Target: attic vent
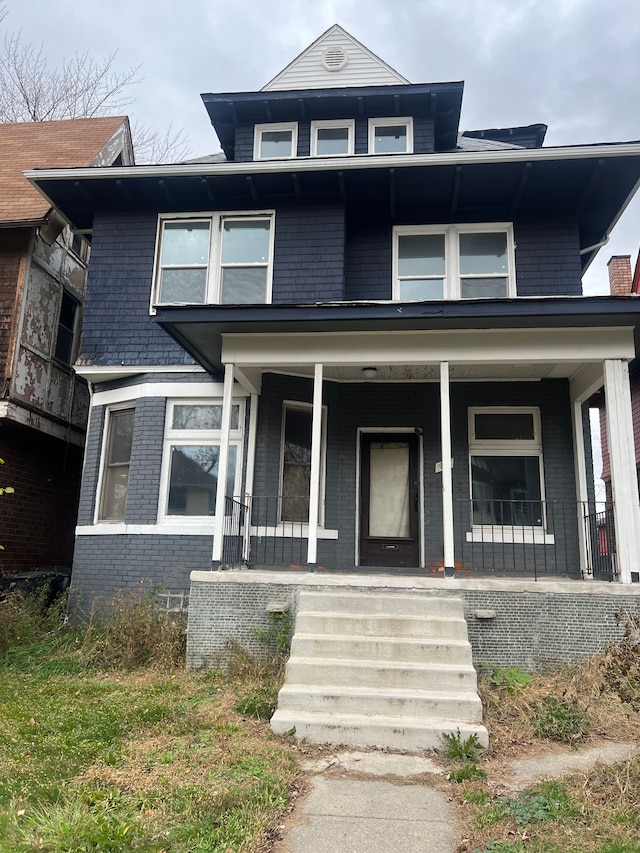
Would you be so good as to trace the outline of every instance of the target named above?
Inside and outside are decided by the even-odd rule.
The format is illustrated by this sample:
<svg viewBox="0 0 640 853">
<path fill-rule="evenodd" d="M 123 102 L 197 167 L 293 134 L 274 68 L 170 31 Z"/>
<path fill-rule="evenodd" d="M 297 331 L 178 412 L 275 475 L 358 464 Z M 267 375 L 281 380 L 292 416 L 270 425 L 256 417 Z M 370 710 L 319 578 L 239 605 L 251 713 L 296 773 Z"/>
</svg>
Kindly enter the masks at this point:
<svg viewBox="0 0 640 853">
<path fill-rule="evenodd" d="M 322 64 L 326 70 L 333 72 L 342 70 L 348 62 L 348 56 L 345 50 L 340 47 L 332 47 L 325 50 L 322 56 Z"/>
</svg>

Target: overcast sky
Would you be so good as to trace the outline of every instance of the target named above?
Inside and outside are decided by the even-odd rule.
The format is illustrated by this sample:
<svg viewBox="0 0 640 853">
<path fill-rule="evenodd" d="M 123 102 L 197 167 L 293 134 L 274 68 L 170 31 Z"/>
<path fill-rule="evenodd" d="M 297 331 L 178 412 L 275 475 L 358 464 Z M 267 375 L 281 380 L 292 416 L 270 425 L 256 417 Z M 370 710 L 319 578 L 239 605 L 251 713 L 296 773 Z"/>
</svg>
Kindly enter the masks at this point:
<svg viewBox="0 0 640 853">
<path fill-rule="evenodd" d="M 338 23 L 413 83 L 465 80 L 461 130 L 542 123 L 548 124 L 547 145 L 640 140 L 640 6 L 636 0 L 454 0 L 216 0 L 55 0 L 4 0 L 9 12 L 1 27 L 10 32 L 22 29 L 22 39 L 42 46 L 51 65 L 86 49 L 101 59 L 117 50 L 116 69 L 123 71 L 140 63 L 143 80 L 132 92 L 136 100 L 126 109 L 132 119 L 164 133 L 168 126 L 185 129 L 192 157 L 220 150 L 199 93 L 258 90 L 333 23 Z M 634 263 L 640 239 L 640 197 L 633 202 L 585 277 L 585 292 L 608 292 L 606 262 L 612 254 L 632 254 Z"/>
</svg>

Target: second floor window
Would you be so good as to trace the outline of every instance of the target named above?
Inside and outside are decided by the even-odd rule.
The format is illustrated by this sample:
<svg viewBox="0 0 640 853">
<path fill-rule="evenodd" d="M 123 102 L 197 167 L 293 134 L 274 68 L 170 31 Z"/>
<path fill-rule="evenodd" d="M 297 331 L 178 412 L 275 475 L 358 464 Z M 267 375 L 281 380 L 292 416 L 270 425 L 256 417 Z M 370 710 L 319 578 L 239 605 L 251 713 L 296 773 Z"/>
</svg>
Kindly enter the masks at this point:
<svg viewBox="0 0 640 853">
<path fill-rule="evenodd" d="M 497 223 L 442 226 L 404 226 L 394 229 L 394 299 L 401 301 L 419 301 L 444 299 L 503 298 L 515 296 L 514 248 L 511 224 Z"/>
<path fill-rule="evenodd" d="M 160 220 L 155 304 L 262 304 L 270 302 L 273 247 L 273 213 L 262 213 L 255 215 L 219 214 L 191 219 Z"/>
<path fill-rule="evenodd" d="M 291 123 L 276 123 L 256 125 L 254 133 L 254 159 L 276 159 L 297 157 L 297 123 Z"/>
</svg>

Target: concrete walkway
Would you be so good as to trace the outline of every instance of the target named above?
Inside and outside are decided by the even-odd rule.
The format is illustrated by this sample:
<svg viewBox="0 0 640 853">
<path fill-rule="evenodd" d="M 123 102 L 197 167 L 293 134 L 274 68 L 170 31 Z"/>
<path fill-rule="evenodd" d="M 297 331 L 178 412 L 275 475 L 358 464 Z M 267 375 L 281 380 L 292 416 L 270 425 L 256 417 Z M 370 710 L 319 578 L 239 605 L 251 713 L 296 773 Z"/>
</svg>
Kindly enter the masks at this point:
<svg viewBox="0 0 640 853">
<path fill-rule="evenodd" d="M 433 784 L 448 771 L 427 757 L 379 752 L 340 751 L 328 749 L 326 756 L 305 761 L 301 767 L 308 775 L 311 791 L 298 801 L 285 826 L 282 840 L 276 843 L 273 853 L 424 853 L 454 853 L 458 840 L 448 797 Z M 637 751 L 639 744 L 603 742 L 580 750 L 569 749 L 524 760 L 513 761 L 495 781 L 506 790 L 517 790 L 545 778 L 556 778 L 565 774 L 588 769 L 596 764 L 622 760 Z"/>
<path fill-rule="evenodd" d="M 311 791 L 296 807 L 294 818 L 290 821 L 284 839 L 274 848 L 274 853 L 388 853 L 453 853 L 455 837 L 448 801 L 445 795 L 424 783 L 424 774 L 443 774 L 443 770 L 427 758 L 412 755 L 348 752 L 304 764 L 303 768 L 311 774 Z M 335 771 L 342 771 L 347 775 L 359 774 L 366 778 L 335 778 Z"/>
</svg>

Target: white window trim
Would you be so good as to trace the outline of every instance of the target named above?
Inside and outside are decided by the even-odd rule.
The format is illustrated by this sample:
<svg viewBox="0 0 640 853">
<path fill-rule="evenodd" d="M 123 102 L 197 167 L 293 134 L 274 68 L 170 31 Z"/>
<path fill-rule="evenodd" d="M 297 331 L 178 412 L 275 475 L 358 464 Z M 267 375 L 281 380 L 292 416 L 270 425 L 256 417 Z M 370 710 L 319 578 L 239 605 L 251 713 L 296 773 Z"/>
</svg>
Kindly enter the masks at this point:
<svg viewBox="0 0 640 853">
<path fill-rule="evenodd" d="M 254 160 L 269 160 L 292 159 L 297 158 L 298 132 L 298 122 L 281 122 L 279 123 L 272 123 L 256 124 L 254 127 Z M 261 156 L 262 133 L 267 132 L 279 132 L 282 131 L 291 131 L 292 144 L 291 145 L 291 154 L 283 157 L 265 157 Z"/>
<path fill-rule="evenodd" d="M 160 214 L 158 218 L 156 237 L 156 245 L 150 306 L 150 314 L 155 314 L 155 307 L 181 305 L 219 305 L 222 287 L 222 267 L 221 263 L 222 243 L 222 231 L 225 220 L 235 220 L 268 219 L 270 223 L 269 244 L 269 258 L 266 264 L 253 264 L 253 266 L 267 266 L 265 302 L 260 304 L 270 304 L 272 299 L 273 267 L 275 236 L 275 209 L 261 209 L 259 210 L 223 211 L 202 213 Z M 201 303 L 181 302 L 160 302 L 160 277 L 162 269 L 161 260 L 162 240 L 165 225 L 182 221 L 197 222 L 208 222 L 210 226 L 209 251 L 206 269 L 205 301 Z M 204 265 L 194 265 L 194 268 L 202 268 Z"/>
<path fill-rule="evenodd" d="M 106 407 L 101 440 L 101 448 L 97 481 L 96 487 L 94 513 L 93 515 L 94 525 L 106 525 L 110 527 L 115 525 L 124 523 L 124 519 L 107 519 L 101 517 L 103 501 L 103 490 L 106 472 L 108 439 L 110 432 L 110 422 L 112 413 L 129 410 L 134 411 L 134 427 L 135 425 L 135 411 L 136 403 L 135 399 L 129 399 L 116 404 L 110 405 Z"/>
<path fill-rule="evenodd" d="M 206 525 L 212 534 L 214 516 L 177 515 L 168 513 L 169 483 L 172 447 L 197 444 L 211 446 L 220 446 L 222 430 L 181 430 L 172 428 L 173 411 L 176 405 L 222 405 L 222 398 L 185 397 L 168 399 L 166 403 L 165 422 L 157 520 L 158 525 L 166 525 L 175 527 L 196 528 Z M 243 466 L 242 458 L 245 409 L 244 399 L 234 397 L 231 405 L 239 405 L 238 428 L 229 430 L 229 446 L 236 446 L 236 467 L 233 494 L 239 496 Z"/>
<path fill-rule="evenodd" d="M 278 481 L 278 492 L 280 496 L 278 511 L 276 530 L 281 531 L 291 531 L 292 525 L 297 530 L 308 530 L 308 522 L 298 522 L 286 521 L 281 518 L 282 512 L 281 502 L 283 493 L 284 457 L 286 411 L 300 411 L 313 415 L 313 404 L 290 400 L 284 400 L 282 408 L 280 459 Z M 327 417 L 327 407 L 322 405 L 321 443 L 320 462 L 319 514 L 318 526 L 324 530 L 325 505 L 326 471 Z"/>
<path fill-rule="evenodd" d="M 310 152 L 312 157 L 332 157 L 353 156 L 355 148 L 355 120 L 350 119 L 344 120 L 318 120 L 312 121 L 310 130 L 311 136 L 311 147 Z M 322 155 L 317 153 L 317 144 L 318 130 L 323 129 L 340 129 L 342 128 L 347 129 L 348 133 L 347 151 L 343 154 Z"/>
<path fill-rule="evenodd" d="M 544 469 L 540 411 L 539 407 L 513 406 L 495 406 L 491 407 L 472 407 L 468 409 L 469 446 L 468 455 L 469 477 L 469 500 L 473 501 L 471 455 L 494 456 L 537 456 L 539 460 L 540 484 L 540 498 L 543 509 L 543 524 L 539 526 L 517 525 L 472 525 L 472 529 L 466 533 L 466 541 L 471 542 L 518 544 L 554 544 L 555 540 L 554 534 L 546 533 L 546 514 Z M 475 414 L 510 414 L 512 413 L 532 415 L 534 434 L 532 439 L 525 440 L 509 439 L 475 439 Z"/>
<path fill-rule="evenodd" d="M 506 276 L 507 282 L 507 294 L 504 298 L 513 298 L 517 296 L 515 274 L 515 248 L 512 223 L 503 222 L 493 223 L 469 223 L 446 225 L 433 225 L 395 226 L 393 230 L 393 249 L 392 272 L 393 281 L 392 296 L 393 301 L 401 301 L 400 296 L 399 259 L 398 255 L 399 237 L 407 235 L 443 235 L 445 239 L 445 264 L 443 301 L 447 300 L 464 301 L 460 294 L 459 235 L 467 233 L 506 233 L 507 241 L 508 269 Z M 496 299 L 489 295 L 486 299 Z"/>
<path fill-rule="evenodd" d="M 368 152 L 370 155 L 387 156 L 395 156 L 403 154 L 412 154 L 414 149 L 413 130 L 413 119 L 410 115 L 405 117 L 368 118 Z M 407 143 L 405 152 L 385 152 L 379 153 L 375 151 L 375 131 L 377 127 L 405 126 Z"/>
</svg>

